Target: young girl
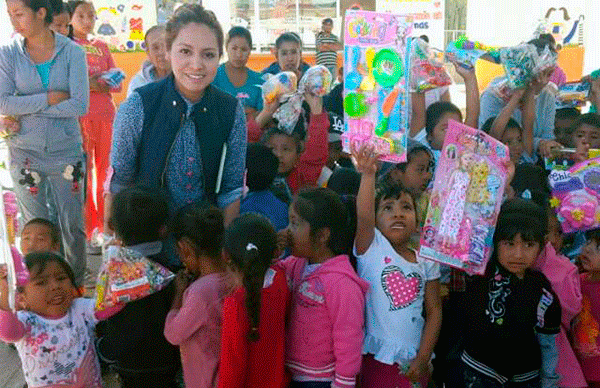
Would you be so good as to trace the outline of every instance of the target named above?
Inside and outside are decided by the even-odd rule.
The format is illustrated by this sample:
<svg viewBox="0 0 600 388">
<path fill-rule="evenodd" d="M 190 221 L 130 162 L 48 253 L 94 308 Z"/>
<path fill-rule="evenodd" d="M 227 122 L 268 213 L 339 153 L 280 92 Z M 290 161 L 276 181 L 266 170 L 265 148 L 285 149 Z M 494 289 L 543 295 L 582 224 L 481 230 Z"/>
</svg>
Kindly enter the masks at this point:
<svg viewBox="0 0 600 388">
<path fill-rule="evenodd" d="M 84 48 L 87 60 L 90 89 L 90 108 L 89 113 L 80 119 L 84 144 L 84 149 L 87 155 L 87 164 L 86 225 L 87 238 L 90 238 L 95 228 L 102 229 L 104 221 L 104 210 L 103 187 L 109 165 L 109 156 L 111 144 L 113 119 L 115 115 L 115 107 L 111 95 L 121 91 L 121 86 L 112 88 L 100 78 L 106 72 L 116 66 L 108 47 L 102 40 L 89 37 L 93 33 L 96 17 L 96 13 L 92 2 L 78 0 L 69 2 L 73 40 Z"/>
<path fill-rule="evenodd" d="M 466 387 L 499 387 L 504 386 L 519 387 L 554 386 L 558 377 L 555 371 L 557 361 L 556 336 L 560 331 L 561 313 L 560 304 L 544 274 L 531 269 L 545 243 L 547 217 L 543 209 L 532 201 L 517 198 L 505 202 L 501 208 L 493 240 L 494 250 L 484 276 L 475 277 L 467 290 L 470 304 L 464 310 L 467 325 L 464 340 L 464 350 L 461 356 Z"/>
<path fill-rule="evenodd" d="M 375 194 L 375 179 L 377 168 L 377 156 L 371 147 L 363 146 L 353 152 L 359 170 L 362 174 L 360 187 L 357 199 L 357 222 L 355 245 L 359 275 L 370 283 L 366 306 L 366 335 L 363 348 L 364 357 L 362 372 L 362 382 L 364 388 L 411 387 L 411 382 L 419 382 L 427 387 L 431 357 L 441 325 L 441 303 L 439 289 L 439 264 L 420 258 L 408 245 L 413 234 L 418 229 L 414 198 L 408 190 L 396 185 L 384 184 Z"/>
<path fill-rule="evenodd" d="M 307 388 L 353 387 L 360 368 L 364 325 L 364 298 L 369 285 L 356 275 L 345 252 L 348 219 L 344 205 L 334 192 L 325 188 L 315 188 L 301 191 L 295 197 L 289 208 L 290 226 L 280 235 L 291 249 L 292 255 L 276 265 L 285 270 L 292 292 L 292 303 L 286 338 L 286 363 L 292 374 L 292 388 Z"/>
<path fill-rule="evenodd" d="M 284 272 L 270 267 L 275 256 L 277 245 L 277 236 L 273 227 L 267 218 L 255 213 L 247 213 L 234 220 L 225 232 L 223 252 L 235 289 L 225 300 L 223 306 L 223 320 L 219 377 L 219 388 L 286 388 L 288 383 L 285 373 L 284 363 L 285 353 L 285 319 L 288 305 L 289 293 Z"/>
<path fill-rule="evenodd" d="M 309 67 L 302 59 L 302 48 L 303 44 L 299 34 L 292 32 L 285 32 L 278 37 L 275 42 L 275 53 L 276 61 L 262 71 L 262 74 L 276 74 L 283 71 L 291 71 L 296 73 L 298 79 L 299 81 L 303 74 Z"/>
<path fill-rule="evenodd" d="M 54 253 L 45 252 L 28 254 L 24 260 L 31 277 L 19 295 L 20 302 L 25 309 L 15 313 L 11 312 L 8 303 L 8 287 L 5 267 L 0 270 L 0 337 L 2 341 L 14 343 L 23 363 L 23 371 L 29 388 L 66 386 L 73 387 L 102 388 L 100 369 L 93 341 L 94 337 L 94 328 L 99 319 L 107 318 L 111 313 L 105 312 L 100 316 L 94 312 L 94 301 L 90 299 L 76 298 L 77 292 L 75 285 L 73 272 L 66 261 Z"/>
<path fill-rule="evenodd" d="M 171 310 L 166 317 L 164 335 L 169 342 L 180 347 L 185 385 L 189 387 L 212 388 L 217 382 L 220 348 L 222 307 L 224 298 L 230 290 L 225 279 L 225 265 L 221 257 L 221 244 L 224 231 L 222 212 L 214 207 L 203 208 L 198 205 L 182 209 L 173 219 L 171 231 L 177 242 L 177 250 L 186 269 L 178 274 L 175 280 L 176 290 Z"/>
<path fill-rule="evenodd" d="M 53 19 L 50 25 L 50 29 L 65 36 L 68 36 L 70 32 L 70 17 L 67 5 L 63 2 L 60 2 L 60 6 L 53 10 Z"/>
<path fill-rule="evenodd" d="M 420 195 L 426 190 L 432 177 L 433 160 L 433 156 L 430 150 L 425 145 L 408 138 L 407 151 L 407 162 L 394 165 L 383 176 L 384 181 L 391 184 L 399 184 L 410 191 L 415 195 Z"/>
<path fill-rule="evenodd" d="M 600 230 L 594 230 L 586 233 L 587 244 L 583 247 L 580 257 L 581 263 L 586 273 L 581 275 L 581 287 L 584 303 L 584 309 L 582 316 L 585 312 L 591 316 L 591 320 L 595 321 L 596 331 L 600 320 Z M 579 350 L 579 357 L 585 378 L 589 387 L 594 388 L 600 387 L 600 338 L 598 334 L 589 336 L 593 339 L 593 343 L 590 348 L 596 351 L 585 354 Z"/>
</svg>

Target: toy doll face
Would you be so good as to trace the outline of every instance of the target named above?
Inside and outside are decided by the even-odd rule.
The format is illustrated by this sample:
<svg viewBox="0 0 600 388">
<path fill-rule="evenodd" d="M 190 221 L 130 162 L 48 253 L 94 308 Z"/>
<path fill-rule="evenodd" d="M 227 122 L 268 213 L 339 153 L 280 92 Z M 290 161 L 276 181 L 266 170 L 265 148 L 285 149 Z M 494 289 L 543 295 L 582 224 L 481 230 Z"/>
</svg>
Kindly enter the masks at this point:
<svg viewBox="0 0 600 388">
<path fill-rule="evenodd" d="M 497 251 L 498 262 L 507 270 L 520 278 L 523 278 L 526 270 L 532 266 L 541 250 L 539 242 L 535 241 L 529 241 L 523 240 L 520 234 L 516 234 L 511 240 L 502 240 L 498 242 Z"/>
<path fill-rule="evenodd" d="M 61 317 L 66 314 L 72 303 L 76 290 L 64 268 L 58 263 L 54 261 L 49 261 L 43 271 L 36 270 L 35 266 L 30 273 L 30 281 L 24 286 L 23 296 L 24 302 L 27 309 L 39 315 L 46 317 Z"/>
<path fill-rule="evenodd" d="M 428 135 L 428 140 L 432 149 L 437 150 L 441 150 L 443 145 L 449 120 L 454 120 L 459 122 L 463 122 L 461 116 L 454 112 L 445 112 L 440 118 L 436 126 L 434 127 L 431 135 Z"/>
<path fill-rule="evenodd" d="M 582 265 L 584 269 L 589 272 L 595 272 L 600 271 L 600 247 L 597 241 L 590 239 L 586 243 L 583 247 L 581 252 L 580 259 Z"/>
<path fill-rule="evenodd" d="M 45 225 L 33 223 L 24 227 L 21 236 L 21 241 L 20 245 L 21 251 L 24 255 L 34 252 L 58 251 L 60 246 L 52 241 L 51 231 L 49 227 Z"/>
<path fill-rule="evenodd" d="M 84 35 L 91 34 L 94 28 L 96 17 L 96 13 L 94 8 L 91 3 L 82 3 L 76 7 L 71 18 L 71 23 L 73 27 L 74 32 Z"/>
<path fill-rule="evenodd" d="M 415 205 L 412 197 L 407 193 L 401 193 L 398 198 L 386 198 L 382 199 L 378 206 L 376 213 L 376 226 L 381 232 L 392 244 L 402 243 L 408 240 L 416 230 L 416 214 Z"/>
<path fill-rule="evenodd" d="M 279 161 L 278 174 L 287 174 L 295 167 L 300 155 L 296 141 L 293 137 L 282 134 L 275 134 L 269 138 L 267 145 L 277 157 Z"/>
<path fill-rule="evenodd" d="M 518 128 L 511 127 L 513 128 L 506 128 L 501 138 L 501 142 L 506 145 L 509 149 L 510 158 L 513 163 L 518 164 L 522 154 L 524 150 L 524 147 L 522 139 L 521 130 Z"/>
</svg>

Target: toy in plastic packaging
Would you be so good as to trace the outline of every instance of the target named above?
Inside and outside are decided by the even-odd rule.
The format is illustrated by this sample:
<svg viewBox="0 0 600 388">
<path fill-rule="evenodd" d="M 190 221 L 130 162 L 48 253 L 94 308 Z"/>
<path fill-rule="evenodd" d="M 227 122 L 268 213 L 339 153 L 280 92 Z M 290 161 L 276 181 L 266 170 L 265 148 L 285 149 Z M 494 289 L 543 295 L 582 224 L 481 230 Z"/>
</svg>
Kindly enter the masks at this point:
<svg viewBox="0 0 600 388">
<path fill-rule="evenodd" d="M 465 271 L 471 274 L 483 274 L 492 252 L 493 235 L 508 175 L 506 165 L 509 160 L 508 147 L 481 131 L 451 120 L 449 124 L 441 154 L 435 173 L 435 179 L 420 243 L 420 255 Z"/>
<path fill-rule="evenodd" d="M 592 306 L 588 296 L 584 295 L 582 301 L 582 310 L 573 327 L 573 346 L 578 355 L 583 358 L 597 357 L 600 356 L 600 348 L 597 341 L 598 337 L 600 334 L 600 327 L 597 321 L 592 314 Z"/>
<path fill-rule="evenodd" d="M 273 75 L 267 79 L 265 83 L 261 86 L 263 99 L 264 103 L 271 103 L 277 100 L 288 97 L 295 93 L 297 89 L 297 77 L 295 73 L 287 71 Z"/>
<path fill-rule="evenodd" d="M 126 75 L 121 69 L 113 68 L 103 73 L 100 77 L 108 86 L 112 88 L 116 88 L 120 86 Z"/>
<path fill-rule="evenodd" d="M 500 63 L 500 53 L 498 48 L 487 46 L 480 42 L 476 41 L 470 41 L 465 35 L 461 35 L 456 41 L 449 43 L 446 49 L 446 53 L 448 57 L 462 66 L 468 69 L 470 69 L 474 67 L 477 60 L 481 58 L 486 59 L 495 63 Z"/>
<path fill-rule="evenodd" d="M 574 148 L 561 148 L 559 149 L 553 149 L 550 156 L 544 158 L 545 169 L 549 171 L 554 170 L 559 170 L 563 171 L 567 170 L 576 163 L 576 158 L 575 160 L 577 150 Z M 600 156 L 600 149 L 589 149 L 588 152 L 587 159 L 595 158 Z"/>
<path fill-rule="evenodd" d="M 587 82 L 570 82 L 565 84 L 558 88 L 556 99 L 556 109 L 579 107 L 583 106 L 586 102 L 589 95 L 590 89 L 590 84 Z"/>
<path fill-rule="evenodd" d="M 110 245 L 104 252 L 102 265 L 96 287 L 96 311 L 103 311 L 109 308 L 131 302 L 142 298 L 161 290 L 166 287 L 175 275 L 163 266 L 129 249 Z"/>
<path fill-rule="evenodd" d="M 412 45 L 411 82 L 411 91 L 423 92 L 432 89 L 449 85 L 453 82 L 444 67 L 443 58 L 443 53 L 430 48 L 426 42 L 420 39 L 413 39 Z"/>
<path fill-rule="evenodd" d="M 505 70 L 509 84 L 512 89 L 518 89 L 525 88 L 533 77 L 539 74 L 543 71 L 556 65 L 557 55 L 547 47 L 540 53 L 534 44 L 524 43 L 513 47 L 501 48 L 500 55 L 501 62 Z"/>
<path fill-rule="evenodd" d="M 574 165 L 566 171 L 554 170 L 550 173 L 548 178 L 552 193 L 550 204 L 555 210 L 562 229 L 565 234 L 599 228 L 600 224 L 600 157 L 587 160 Z"/>
<path fill-rule="evenodd" d="M 324 66 L 318 65 L 310 68 L 305 72 L 298 85 L 297 91 L 291 95 L 285 103 L 284 103 L 274 112 L 273 117 L 278 120 L 278 127 L 289 134 L 293 132 L 301 112 L 305 93 L 309 93 L 316 96 L 322 97 L 330 92 L 332 83 L 332 77 L 331 72 Z"/>
<path fill-rule="evenodd" d="M 358 148 L 363 142 L 372 145 L 384 161 L 398 163 L 406 160 L 406 138 L 409 126 L 411 47 L 412 17 L 391 14 L 362 11 L 347 11 L 345 21 L 344 101 L 343 99 L 345 128 L 342 140 L 344 150 L 349 153 L 353 144 Z"/>
</svg>

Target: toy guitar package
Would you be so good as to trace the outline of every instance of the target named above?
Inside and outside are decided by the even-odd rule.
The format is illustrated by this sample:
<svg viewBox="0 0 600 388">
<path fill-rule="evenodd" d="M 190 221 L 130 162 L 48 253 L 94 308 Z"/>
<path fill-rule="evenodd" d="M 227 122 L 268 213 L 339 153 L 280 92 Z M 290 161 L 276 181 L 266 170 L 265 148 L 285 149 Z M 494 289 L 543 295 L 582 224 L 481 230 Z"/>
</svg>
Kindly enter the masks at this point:
<svg viewBox="0 0 600 388">
<path fill-rule="evenodd" d="M 483 274 L 492 252 L 492 243 L 495 226 L 507 180 L 506 164 L 510 160 L 507 146 L 481 131 L 477 130 L 455 121 L 450 120 L 439 162 L 435 172 L 435 178 L 429 206 L 420 241 L 420 255 L 429 259 L 464 270 L 470 274 Z"/>
<path fill-rule="evenodd" d="M 555 210 L 563 232 L 568 234 L 573 232 L 599 228 L 600 224 L 600 156 L 574 165 L 566 171 L 553 170 L 548 177 L 552 192 L 550 203 Z"/>
<path fill-rule="evenodd" d="M 343 147 L 346 152 L 350 152 L 352 144 L 359 146 L 364 143 L 372 144 L 382 160 L 397 163 L 406 161 L 407 132 L 409 128 L 411 47 L 412 17 L 364 11 L 347 11 L 345 19 L 344 102 L 345 133 L 341 136 Z"/>
<path fill-rule="evenodd" d="M 103 311 L 109 308 L 137 300 L 161 290 L 166 287 L 175 275 L 163 266 L 144 257 L 138 253 L 129 249 L 115 246 L 108 246 L 104 252 L 102 265 L 96 287 L 96 311 Z"/>
</svg>

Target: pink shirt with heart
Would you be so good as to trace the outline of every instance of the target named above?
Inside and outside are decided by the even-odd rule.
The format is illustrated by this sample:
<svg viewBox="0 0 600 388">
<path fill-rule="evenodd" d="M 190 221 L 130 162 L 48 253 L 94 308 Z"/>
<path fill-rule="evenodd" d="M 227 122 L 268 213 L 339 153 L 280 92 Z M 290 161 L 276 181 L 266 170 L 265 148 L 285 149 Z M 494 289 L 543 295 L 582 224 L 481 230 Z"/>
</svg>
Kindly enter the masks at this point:
<svg viewBox="0 0 600 388">
<path fill-rule="evenodd" d="M 374 239 L 367 251 L 362 255 L 357 255 L 358 273 L 360 277 L 369 282 L 370 286 L 366 296 L 366 333 L 363 349 L 364 354 L 368 353 L 373 354 L 376 360 L 386 364 L 395 364 L 406 365 L 415 357 L 418 351 L 425 321 L 422 316 L 424 305 L 425 282 L 440 278 L 439 264 L 417 256 L 417 263 L 409 262 L 395 251 L 389 241 L 383 236 L 379 230 L 375 229 Z"/>
</svg>

